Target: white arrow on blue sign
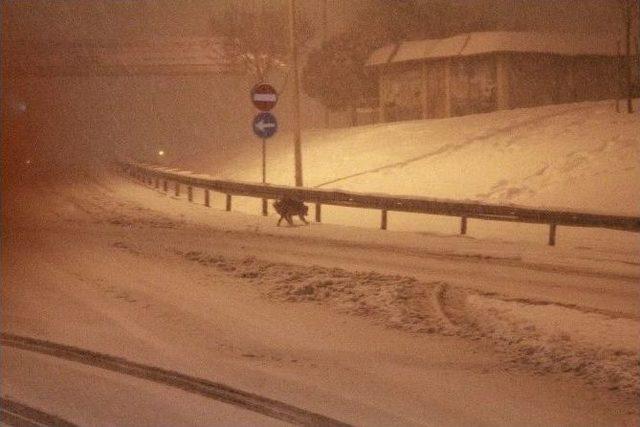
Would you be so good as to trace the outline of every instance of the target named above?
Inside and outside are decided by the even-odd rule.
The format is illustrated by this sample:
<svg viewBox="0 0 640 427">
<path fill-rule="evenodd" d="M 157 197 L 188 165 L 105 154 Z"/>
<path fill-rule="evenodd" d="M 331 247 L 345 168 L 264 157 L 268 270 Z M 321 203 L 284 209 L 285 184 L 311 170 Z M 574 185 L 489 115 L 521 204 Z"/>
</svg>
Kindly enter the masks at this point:
<svg viewBox="0 0 640 427">
<path fill-rule="evenodd" d="M 275 134 L 278 126 L 277 121 L 274 115 L 268 112 L 261 112 L 254 117 L 253 124 L 253 130 L 255 134 L 259 137 L 263 139 L 269 138 Z"/>
</svg>

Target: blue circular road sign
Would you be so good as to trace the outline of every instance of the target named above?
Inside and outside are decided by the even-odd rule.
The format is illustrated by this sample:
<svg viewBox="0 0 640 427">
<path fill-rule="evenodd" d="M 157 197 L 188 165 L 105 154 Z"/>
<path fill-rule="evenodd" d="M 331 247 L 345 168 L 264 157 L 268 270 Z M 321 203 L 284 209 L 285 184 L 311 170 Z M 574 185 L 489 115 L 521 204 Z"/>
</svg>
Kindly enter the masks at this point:
<svg viewBox="0 0 640 427">
<path fill-rule="evenodd" d="M 253 124 L 253 130 L 255 134 L 259 137 L 263 139 L 269 138 L 275 134 L 278 126 L 277 121 L 274 115 L 268 112 L 261 112 L 254 117 Z"/>
</svg>

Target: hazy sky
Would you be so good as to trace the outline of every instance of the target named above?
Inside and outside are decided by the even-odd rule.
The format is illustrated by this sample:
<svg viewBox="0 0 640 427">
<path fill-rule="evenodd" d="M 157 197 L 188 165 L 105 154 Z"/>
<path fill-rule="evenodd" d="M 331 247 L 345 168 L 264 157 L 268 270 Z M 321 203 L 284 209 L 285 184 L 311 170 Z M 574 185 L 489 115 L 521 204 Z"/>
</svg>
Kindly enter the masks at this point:
<svg viewBox="0 0 640 427">
<path fill-rule="evenodd" d="M 169 36 L 205 36 L 211 34 L 210 18 L 215 12 L 225 8 L 232 1 L 241 6 L 250 7 L 261 2 L 266 4 L 283 3 L 287 0 L 77 0 L 3 0 L 3 35 L 9 39 L 89 39 L 148 38 L 154 35 Z M 469 8 L 477 18 L 496 16 L 501 20 L 510 21 L 540 29 L 589 32 L 614 30 L 618 16 L 616 0 L 450 0 L 454 8 Z M 330 18 L 335 29 L 360 5 L 366 4 L 369 0 L 327 0 Z M 320 22 L 321 0 L 298 0 L 301 8 L 311 21 Z M 434 0 L 419 0 L 425 5 Z"/>
</svg>

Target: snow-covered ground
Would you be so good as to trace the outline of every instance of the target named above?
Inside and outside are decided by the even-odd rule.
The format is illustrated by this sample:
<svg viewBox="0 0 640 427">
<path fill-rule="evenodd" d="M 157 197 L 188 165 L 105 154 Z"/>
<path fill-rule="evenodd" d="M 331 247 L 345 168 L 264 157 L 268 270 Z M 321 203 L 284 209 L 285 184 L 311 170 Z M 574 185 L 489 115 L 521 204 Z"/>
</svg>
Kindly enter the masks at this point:
<svg viewBox="0 0 640 427">
<path fill-rule="evenodd" d="M 640 256 L 638 234 L 605 230 L 560 230 L 558 247 L 547 247 L 545 227 L 471 221 L 469 237 L 457 236 L 457 219 L 390 213 L 390 231 L 376 230 L 379 212 L 323 208 L 323 223 L 297 227 L 276 227 L 276 216 L 259 217 L 259 201 L 234 197 L 234 212 L 224 212 L 224 195 L 213 194 L 211 209 L 202 205 L 203 192 L 196 190 L 193 203 L 131 180 L 112 167 L 87 163 L 47 169 L 36 163 L 3 180 L 2 227 L 2 332 L 70 345 L 212 381 L 356 425 L 637 425 L 640 388 Z M 638 117 L 612 113 L 608 102 L 502 112 L 462 118 L 380 125 L 307 134 L 304 155 L 307 184 L 357 190 L 638 214 Z M 2 396 L 83 425 L 212 425 L 268 425 L 278 420 L 166 386 L 2 344 Z M 269 181 L 290 184 L 292 158 L 286 140 L 276 140 L 269 144 Z M 195 161 L 182 167 L 248 181 L 261 170 L 258 161 L 243 160 L 243 169 L 204 169 Z M 239 151 L 260 148 L 249 144 Z"/>
<path fill-rule="evenodd" d="M 40 177 L 45 184 L 24 183 L 3 199 L 2 328 L 6 332 L 77 346 L 219 382 L 353 424 L 382 425 L 634 425 L 637 421 L 640 302 L 637 286 L 640 264 L 637 253 L 608 252 L 602 249 L 549 248 L 542 245 L 317 224 L 306 227 L 275 227 L 275 218 L 223 211 L 222 199 L 215 198 L 212 209 L 141 185 L 107 170 L 92 172 L 78 170 Z M 12 347 L 3 347 L 3 395 L 84 425 L 95 413 L 95 424 L 155 425 L 165 409 L 157 407 L 159 388 L 111 374 L 97 374 L 95 390 L 68 386 L 69 378 L 87 383 L 92 370 L 66 361 L 55 362 Z M 186 425 L 209 424 L 211 414 L 169 407 L 169 419 Z M 258 415 L 227 409 L 213 423 L 262 424 Z M 174 397 L 188 408 L 207 403 L 186 394 Z M 139 389 L 129 406 L 108 393 L 121 393 Z M 23 366 L 28 366 L 33 379 L 25 382 Z M 139 419 L 130 413 L 142 407 Z"/>
</svg>

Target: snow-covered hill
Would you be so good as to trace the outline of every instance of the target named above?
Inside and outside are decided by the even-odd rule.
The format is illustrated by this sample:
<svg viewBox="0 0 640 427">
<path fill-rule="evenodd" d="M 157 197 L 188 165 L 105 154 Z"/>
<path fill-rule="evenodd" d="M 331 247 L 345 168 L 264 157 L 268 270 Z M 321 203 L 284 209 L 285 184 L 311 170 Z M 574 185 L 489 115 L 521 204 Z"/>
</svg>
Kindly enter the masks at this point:
<svg viewBox="0 0 640 427">
<path fill-rule="evenodd" d="M 415 195 L 441 198 L 580 210 L 616 214 L 639 215 L 640 208 L 640 114 L 615 113 L 614 100 L 513 110 L 455 118 L 388 123 L 341 129 L 309 131 L 303 134 L 303 156 L 304 184 L 308 186 L 380 193 Z M 235 179 L 258 182 L 261 177 L 261 143 L 251 138 L 235 149 L 235 159 L 222 162 L 206 156 L 181 165 L 225 179 Z M 561 227 L 559 238 L 560 243 L 581 247 L 606 247 L 634 251 L 639 243 L 637 234 Z M 546 226 L 516 224 L 473 220 L 469 226 L 469 236 L 546 243 Z M 293 147 L 290 134 L 280 133 L 267 142 L 267 182 L 293 185 Z M 455 234 L 459 227 L 457 218 L 398 213 L 391 213 L 388 226 L 395 230 Z M 379 212 L 339 207 L 324 207 L 322 220 L 333 224 L 379 227 Z M 238 198 L 233 208 L 252 213 L 259 213 L 259 200 Z"/>
<path fill-rule="evenodd" d="M 303 134 L 303 161 L 305 185 L 373 192 L 417 195 L 458 199 L 468 199 L 539 206 L 566 207 L 623 214 L 639 214 L 640 208 L 640 116 L 616 113 L 613 101 L 512 110 L 456 118 L 389 123 L 326 131 L 311 131 Z M 281 134 L 268 141 L 267 178 L 270 183 L 291 184 L 293 179 L 293 158 L 290 134 Z M 260 178 L 260 143 L 248 140 L 240 150 L 236 160 L 209 171 L 220 177 L 256 181 Z"/>
</svg>

